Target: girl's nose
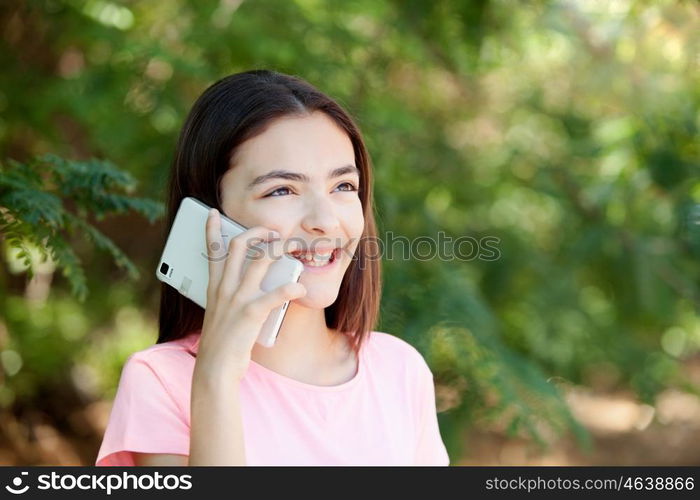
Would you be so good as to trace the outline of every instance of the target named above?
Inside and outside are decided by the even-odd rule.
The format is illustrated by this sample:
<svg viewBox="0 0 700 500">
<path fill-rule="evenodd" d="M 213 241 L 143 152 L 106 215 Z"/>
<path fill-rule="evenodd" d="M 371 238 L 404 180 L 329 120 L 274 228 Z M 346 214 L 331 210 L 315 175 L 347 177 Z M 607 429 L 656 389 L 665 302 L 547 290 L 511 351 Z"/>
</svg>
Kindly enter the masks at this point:
<svg viewBox="0 0 700 500">
<path fill-rule="evenodd" d="M 305 231 L 315 234 L 327 234 L 332 235 L 337 233 L 340 223 L 333 206 L 331 202 L 322 196 L 315 196 L 313 200 L 308 203 L 306 209 L 306 213 L 302 220 L 302 226 Z"/>
</svg>

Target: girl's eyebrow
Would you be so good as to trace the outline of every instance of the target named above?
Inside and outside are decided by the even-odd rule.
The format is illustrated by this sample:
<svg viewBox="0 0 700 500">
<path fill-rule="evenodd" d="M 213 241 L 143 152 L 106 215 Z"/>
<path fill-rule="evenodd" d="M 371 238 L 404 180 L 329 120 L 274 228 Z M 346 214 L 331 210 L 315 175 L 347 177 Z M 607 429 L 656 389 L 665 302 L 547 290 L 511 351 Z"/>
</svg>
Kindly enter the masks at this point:
<svg viewBox="0 0 700 500">
<path fill-rule="evenodd" d="M 277 178 L 293 181 L 304 182 L 309 182 L 310 178 L 306 175 L 285 170 L 273 170 L 257 177 L 245 188 L 248 190 L 269 180 Z M 346 166 L 339 167 L 331 171 L 328 176 L 328 179 L 330 179 L 353 173 L 360 175 L 359 169 L 354 165 L 344 165 Z"/>
</svg>

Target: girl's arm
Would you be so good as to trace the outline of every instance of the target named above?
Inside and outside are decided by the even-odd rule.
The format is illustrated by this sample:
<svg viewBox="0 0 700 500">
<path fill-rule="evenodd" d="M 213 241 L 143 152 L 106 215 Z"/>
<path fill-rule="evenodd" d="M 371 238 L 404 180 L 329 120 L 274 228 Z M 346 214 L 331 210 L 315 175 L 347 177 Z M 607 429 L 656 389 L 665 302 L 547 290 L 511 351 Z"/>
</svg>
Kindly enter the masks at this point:
<svg viewBox="0 0 700 500">
<path fill-rule="evenodd" d="M 204 465 L 246 465 L 239 392 L 240 383 L 237 377 L 226 376 L 223 370 L 219 373 L 208 373 L 207 369 L 198 364 L 195 368 L 193 377 L 191 403 L 191 424 L 189 465 L 195 466 Z"/>
<path fill-rule="evenodd" d="M 270 240 L 272 231 L 262 226 L 251 228 L 233 238 L 226 248 L 221 235 L 221 223 L 218 211 L 212 208 L 206 224 L 209 276 L 207 299 L 197 357 L 192 378 L 190 413 L 190 442 L 189 457 L 169 454 L 143 454 L 134 460 L 152 465 L 178 464 L 186 459 L 185 465 L 246 465 L 239 392 L 240 383 L 249 365 L 253 344 L 270 311 L 288 301 L 303 297 L 307 292 L 301 283 L 288 283 L 266 293 L 261 293 L 261 281 L 276 256 L 284 253 L 283 242 L 277 237 L 264 248 L 257 247 L 264 252 L 243 271 L 242 267 L 251 241 Z M 299 247 L 298 243 L 286 251 L 293 251 Z"/>
</svg>

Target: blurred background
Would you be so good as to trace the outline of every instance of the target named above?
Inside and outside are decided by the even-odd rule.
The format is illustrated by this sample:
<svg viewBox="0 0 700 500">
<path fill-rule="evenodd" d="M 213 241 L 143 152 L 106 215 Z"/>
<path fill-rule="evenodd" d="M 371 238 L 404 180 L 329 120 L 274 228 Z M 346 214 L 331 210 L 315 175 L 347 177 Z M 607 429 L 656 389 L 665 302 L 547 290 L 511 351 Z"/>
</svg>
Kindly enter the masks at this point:
<svg viewBox="0 0 700 500">
<path fill-rule="evenodd" d="M 93 465 L 126 356 L 156 342 L 160 284 L 154 274 L 161 249 L 166 182 L 179 128 L 198 94 L 220 77 L 243 70 L 265 68 L 298 75 L 337 99 L 358 120 L 373 159 L 379 234 L 496 238 L 499 258 L 462 260 L 385 260 L 380 329 L 407 340 L 423 353 L 435 376 L 439 423 L 453 464 L 644 465 L 700 465 L 700 189 L 700 8 L 695 1 L 572 0 L 509 2 L 504 0 L 214 1 L 11 0 L 0 3 L 0 465 Z"/>
</svg>

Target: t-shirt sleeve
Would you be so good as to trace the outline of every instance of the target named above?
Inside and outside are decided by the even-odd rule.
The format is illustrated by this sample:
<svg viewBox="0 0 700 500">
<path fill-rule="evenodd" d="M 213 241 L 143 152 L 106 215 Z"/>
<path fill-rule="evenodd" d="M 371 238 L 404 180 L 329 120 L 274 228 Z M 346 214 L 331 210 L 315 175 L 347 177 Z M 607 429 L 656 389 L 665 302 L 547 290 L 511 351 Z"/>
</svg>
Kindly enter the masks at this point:
<svg viewBox="0 0 700 500">
<path fill-rule="evenodd" d="M 433 373 L 421 355 L 421 360 L 419 372 L 418 395 L 419 407 L 418 411 L 420 416 L 419 420 L 417 446 L 415 461 L 415 465 L 449 466 L 449 456 L 441 436 L 438 424 Z"/>
<path fill-rule="evenodd" d="M 185 420 L 182 411 L 153 364 L 153 359 L 143 356 L 132 354 L 127 360 L 123 368 L 107 426 L 96 461 L 96 466 L 135 466 L 133 452 L 189 455 L 189 426 Z"/>
</svg>

